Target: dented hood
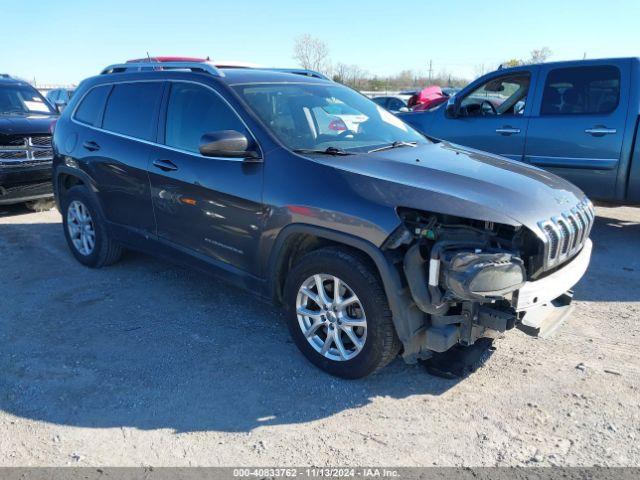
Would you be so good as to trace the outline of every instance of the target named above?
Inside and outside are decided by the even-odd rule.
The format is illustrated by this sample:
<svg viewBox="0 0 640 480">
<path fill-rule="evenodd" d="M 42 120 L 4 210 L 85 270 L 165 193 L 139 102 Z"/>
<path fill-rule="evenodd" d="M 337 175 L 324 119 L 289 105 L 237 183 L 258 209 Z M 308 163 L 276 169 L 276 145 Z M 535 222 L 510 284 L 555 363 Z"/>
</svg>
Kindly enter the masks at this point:
<svg viewBox="0 0 640 480">
<path fill-rule="evenodd" d="M 539 234 L 538 222 L 556 215 L 571 208 L 584 199 L 585 195 L 574 185 L 559 177 L 544 170 L 498 156 L 443 142 L 416 147 L 404 147 L 372 153 L 326 158 L 327 162 L 346 173 L 352 188 L 371 201 L 393 207 L 405 207 L 516 226 L 523 225 Z"/>
</svg>

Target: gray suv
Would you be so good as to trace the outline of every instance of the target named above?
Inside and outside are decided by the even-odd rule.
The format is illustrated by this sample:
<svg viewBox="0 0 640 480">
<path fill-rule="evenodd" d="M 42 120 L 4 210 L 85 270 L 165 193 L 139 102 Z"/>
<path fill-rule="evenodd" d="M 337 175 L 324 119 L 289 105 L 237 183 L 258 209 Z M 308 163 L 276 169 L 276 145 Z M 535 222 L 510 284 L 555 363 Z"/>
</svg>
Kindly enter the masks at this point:
<svg viewBox="0 0 640 480">
<path fill-rule="evenodd" d="M 308 72 L 242 68 L 218 68 L 209 62 L 120 63 L 106 68 L 101 75 L 83 81 L 54 128 L 54 189 L 70 250 L 81 264 L 97 268 L 116 262 L 123 248 L 142 250 L 204 270 L 287 308 L 287 325 L 298 348 L 313 364 L 334 375 L 349 378 L 365 377 L 400 355 L 410 363 L 516 326 L 541 334 L 555 329 L 569 312 L 570 290 L 586 271 L 592 249 L 589 234 L 594 218 L 593 206 L 579 189 L 552 174 L 493 155 L 445 143 L 433 143 L 386 110 L 355 91 Z"/>
</svg>

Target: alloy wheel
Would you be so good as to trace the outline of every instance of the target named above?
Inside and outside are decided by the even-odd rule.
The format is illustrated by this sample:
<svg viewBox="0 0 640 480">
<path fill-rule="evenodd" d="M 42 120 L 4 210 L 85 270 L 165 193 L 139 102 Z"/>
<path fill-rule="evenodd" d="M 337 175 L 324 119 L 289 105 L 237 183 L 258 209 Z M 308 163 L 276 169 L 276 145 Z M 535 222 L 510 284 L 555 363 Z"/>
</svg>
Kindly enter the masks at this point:
<svg viewBox="0 0 640 480">
<path fill-rule="evenodd" d="M 67 227 L 69 235 L 75 249 L 82 255 L 87 256 L 91 254 L 95 247 L 95 241 L 96 235 L 93 220 L 86 206 L 80 201 L 74 199 L 70 204 L 67 210 Z"/>
<path fill-rule="evenodd" d="M 296 312 L 300 328 L 304 336 L 312 347 L 319 353 L 330 360 L 339 361 L 345 361 L 350 360 L 360 353 L 365 345 L 367 332 L 367 322 L 363 305 L 352 289 L 342 280 L 336 276 L 325 274 L 316 274 L 307 278 L 300 287 L 296 299 Z"/>
</svg>

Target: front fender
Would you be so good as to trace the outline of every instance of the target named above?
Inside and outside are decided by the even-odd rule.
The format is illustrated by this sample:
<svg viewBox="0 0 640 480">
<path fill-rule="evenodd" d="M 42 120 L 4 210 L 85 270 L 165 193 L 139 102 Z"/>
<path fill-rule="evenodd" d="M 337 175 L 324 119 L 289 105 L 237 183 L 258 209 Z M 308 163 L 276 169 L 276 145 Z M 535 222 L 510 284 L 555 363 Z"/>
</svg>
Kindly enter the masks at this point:
<svg viewBox="0 0 640 480">
<path fill-rule="evenodd" d="M 290 224 L 282 229 L 276 239 L 269 259 L 269 290 L 272 298 L 277 298 L 278 282 L 278 268 L 287 252 L 286 246 L 289 239 L 298 234 L 306 234 L 348 246 L 364 253 L 372 260 L 376 267 L 381 279 L 393 317 L 394 326 L 400 340 L 407 345 L 416 332 L 423 326 L 424 316 L 417 308 L 401 278 L 400 273 L 393 263 L 380 248 L 370 242 L 346 233 L 307 224 Z"/>
</svg>

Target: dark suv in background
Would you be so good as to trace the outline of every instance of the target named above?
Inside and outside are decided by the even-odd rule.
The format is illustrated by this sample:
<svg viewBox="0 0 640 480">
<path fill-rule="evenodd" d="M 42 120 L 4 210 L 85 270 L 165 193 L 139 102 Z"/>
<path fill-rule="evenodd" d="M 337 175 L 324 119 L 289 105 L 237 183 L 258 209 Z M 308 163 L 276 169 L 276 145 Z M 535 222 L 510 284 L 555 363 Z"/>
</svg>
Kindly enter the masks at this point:
<svg viewBox="0 0 640 480">
<path fill-rule="evenodd" d="M 51 142 L 51 127 L 58 114 L 34 87 L 23 81 L 2 73 L 0 77 L 0 205 L 28 202 L 29 206 L 36 208 L 43 203 L 42 200 L 53 197 L 51 179 L 52 149 Z"/>
<path fill-rule="evenodd" d="M 433 143 L 386 110 L 351 89 L 307 73 L 243 68 L 218 68 L 207 62 L 158 62 L 117 64 L 82 82 L 56 126 L 54 136 L 54 187 L 68 245 L 78 261 L 93 268 L 115 263 L 124 247 L 150 252 L 216 274 L 259 296 L 285 305 L 290 333 L 305 357 L 330 374 L 351 378 L 363 377 L 390 362 L 400 351 L 405 361 L 412 362 L 518 325 L 532 332 L 549 332 L 566 317 L 571 297 L 567 291 L 583 276 L 592 250 L 589 235 L 594 216 L 592 205 L 580 190 L 556 176 L 506 159 L 443 143 Z M 330 127 L 341 118 L 330 112 L 357 111 L 359 120 L 339 129 Z"/>
</svg>

